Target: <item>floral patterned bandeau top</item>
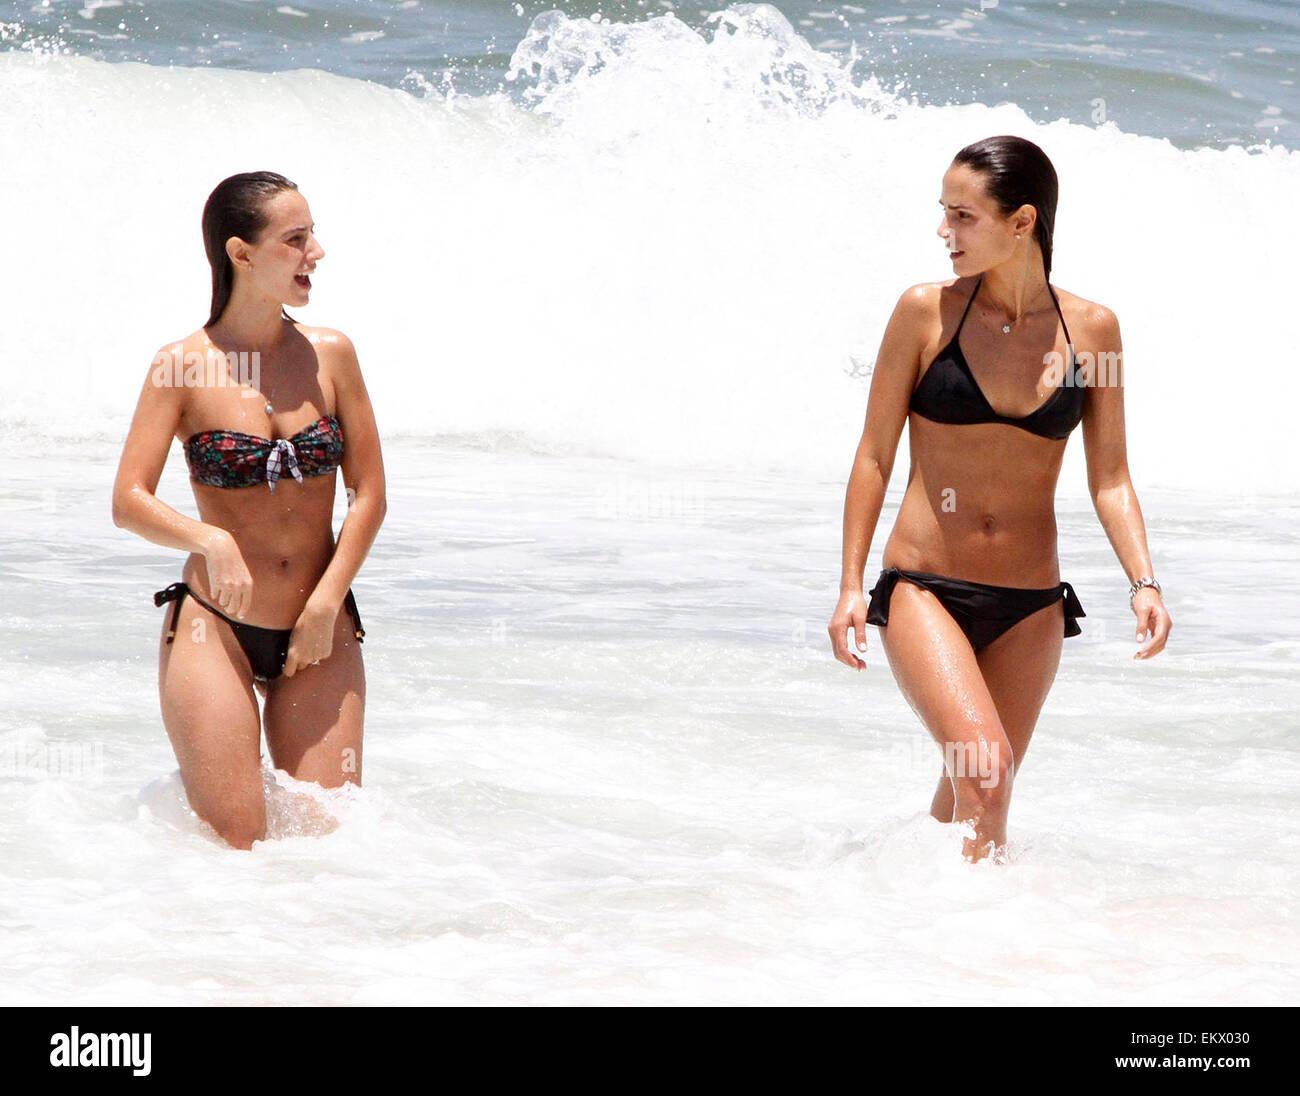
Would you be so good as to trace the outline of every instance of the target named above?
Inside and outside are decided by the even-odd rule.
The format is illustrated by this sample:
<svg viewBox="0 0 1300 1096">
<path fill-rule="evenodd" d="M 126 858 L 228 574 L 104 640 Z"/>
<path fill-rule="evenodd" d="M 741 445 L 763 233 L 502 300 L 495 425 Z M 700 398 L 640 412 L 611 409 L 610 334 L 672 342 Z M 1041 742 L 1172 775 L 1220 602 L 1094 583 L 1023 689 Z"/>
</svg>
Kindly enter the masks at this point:
<svg viewBox="0 0 1300 1096">
<path fill-rule="evenodd" d="M 326 414 L 288 439 L 270 439 L 236 431 L 220 430 L 204 431 L 190 436 L 183 445 L 193 481 L 217 487 L 232 488 L 254 486 L 264 482 L 273 491 L 280 476 L 287 473 L 299 482 L 306 476 L 324 475 L 335 470 L 341 462 L 343 451 L 343 433 L 339 419 Z"/>
</svg>

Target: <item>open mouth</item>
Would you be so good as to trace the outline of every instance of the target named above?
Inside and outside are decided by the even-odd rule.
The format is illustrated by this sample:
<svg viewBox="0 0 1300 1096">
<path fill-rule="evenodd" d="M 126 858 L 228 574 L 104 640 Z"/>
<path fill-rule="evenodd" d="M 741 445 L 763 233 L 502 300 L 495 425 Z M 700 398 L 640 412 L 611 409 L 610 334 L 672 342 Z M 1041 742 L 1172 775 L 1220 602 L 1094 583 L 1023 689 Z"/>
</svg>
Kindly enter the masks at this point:
<svg viewBox="0 0 1300 1096">
<path fill-rule="evenodd" d="M 950 251 L 949 254 L 950 259 L 954 259 L 964 254 L 964 251 Z"/>
<path fill-rule="evenodd" d="M 311 289 L 311 283 L 309 275 L 305 274 L 295 275 L 295 282 L 301 287 L 305 289 Z"/>
</svg>

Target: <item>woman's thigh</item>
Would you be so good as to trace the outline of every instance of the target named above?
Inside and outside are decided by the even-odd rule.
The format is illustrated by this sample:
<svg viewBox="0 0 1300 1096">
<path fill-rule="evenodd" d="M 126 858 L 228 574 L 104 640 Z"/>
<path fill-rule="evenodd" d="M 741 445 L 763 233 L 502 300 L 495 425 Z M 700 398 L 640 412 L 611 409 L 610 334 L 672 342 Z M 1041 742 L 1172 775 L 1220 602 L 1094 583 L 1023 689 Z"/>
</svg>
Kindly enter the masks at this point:
<svg viewBox="0 0 1300 1096">
<path fill-rule="evenodd" d="M 166 608 L 159 646 L 159 690 L 163 721 L 178 762 L 186 793 L 195 812 L 227 838 L 258 838 L 264 829 L 265 812 L 261 773 L 260 724 L 250 668 L 229 627 L 188 596 L 182 603 L 173 642 L 164 642 L 172 608 Z"/>
<path fill-rule="evenodd" d="M 934 594 L 909 582 L 899 581 L 891 594 L 888 625 L 878 628 L 889 664 L 907 701 L 943 749 L 945 765 L 951 776 L 980 776 L 987 779 L 1010 768 L 1013 752 L 1003 729 L 999 712 L 968 639 Z M 961 771 L 954 773 L 954 762 Z"/>
<path fill-rule="evenodd" d="M 365 696 L 365 678 L 361 646 L 354 633 L 352 616 L 342 607 L 335 623 L 333 647 L 329 657 L 316 666 L 303 667 L 291 677 L 280 676 L 269 683 L 264 711 L 267 741 L 273 764 L 298 779 L 334 788 L 348 782 L 360 784 Z"/>
<path fill-rule="evenodd" d="M 1064 643 L 1064 606 L 1058 601 L 1026 617 L 981 650 L 976 656 L 983 678 L 995 704 L 1017 765 L 1023 761 L 1041 710 L 1057 673 Z"/>
</svg>

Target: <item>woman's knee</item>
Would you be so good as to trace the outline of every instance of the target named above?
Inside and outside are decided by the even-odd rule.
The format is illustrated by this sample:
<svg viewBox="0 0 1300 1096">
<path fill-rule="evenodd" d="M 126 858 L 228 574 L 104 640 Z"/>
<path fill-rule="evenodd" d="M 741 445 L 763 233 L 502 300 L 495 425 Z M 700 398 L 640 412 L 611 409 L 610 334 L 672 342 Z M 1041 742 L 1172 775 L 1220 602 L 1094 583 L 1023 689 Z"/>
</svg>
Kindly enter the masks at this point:
<svg viewBox="0 0 1300 1096">
<path fill-rule="evenodd" d="M 996 741 L 989 742 L 965 742 L 947 743 L 945 765 L 952 780 L 957 807 L 967 806 L 988 810 L 1001 809 L 1009 804 L 1015 769 L 1015 761 L 1008 743 Z"/>
<path fill-rule="evenodd" d="M 260 790 L 256 800 L 250 798 L 238 803 L 225 803 L 202 810 L 196 807 L 196 814 L 216 831 L 225 842 L 235 848 L 249 850 L 254 842 L 266 839 L 266 817 L 265 800 Z"/>
</svg>

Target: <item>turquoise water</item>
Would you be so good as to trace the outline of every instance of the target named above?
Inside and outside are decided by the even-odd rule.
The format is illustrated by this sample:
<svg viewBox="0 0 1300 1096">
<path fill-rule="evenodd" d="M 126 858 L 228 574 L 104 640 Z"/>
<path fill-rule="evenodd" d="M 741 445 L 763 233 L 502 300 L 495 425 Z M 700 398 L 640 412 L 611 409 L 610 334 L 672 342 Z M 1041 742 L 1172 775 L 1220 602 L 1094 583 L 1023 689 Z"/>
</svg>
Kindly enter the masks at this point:
<svg viewBox="0 0 1300 1096">
<path fill-rule="evenodd" d="M 1090 125 L 1109 118 L 1127 132 L 1167 137 L 1180 147 L 1279 142 L 1293 148 L 1300 137 L 1300 5 L 1287 0 L 1027 0 L 974 0 L 968 3 L 863 0 L 855 5 L 779 0 L 775 5 L 812 47 L 850 68 L 856 80 L 870 79 L 923 105 L 1015 102 L 1036 122 L 1063 118 Z M 51 0 L 0 4 L 6 47 L 57 50 L 105 60 L 207 66 L 268 72 L 308 67 L 394 86 L 423 84 L 479 94 L 505 86 L 512 53 L 538 14 L 556 8 L 571 17 L 631 24 L 669 13 L 696 31 L 705 29 L 719 5 L 643 0 L 561 3 L 472 0 L 297 0 L 290 4 L 269 0 Z"/>
</svg>

